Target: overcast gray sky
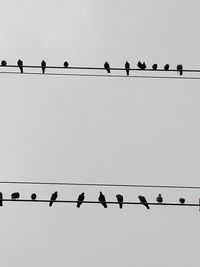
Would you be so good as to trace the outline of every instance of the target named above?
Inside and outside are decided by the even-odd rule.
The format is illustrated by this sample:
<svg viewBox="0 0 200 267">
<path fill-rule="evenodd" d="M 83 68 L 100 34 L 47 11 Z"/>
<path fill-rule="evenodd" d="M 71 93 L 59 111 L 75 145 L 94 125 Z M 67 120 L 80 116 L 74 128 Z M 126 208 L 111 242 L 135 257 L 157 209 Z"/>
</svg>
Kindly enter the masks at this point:
<svg viewBox="0 0 200 267">
<path fill-rule="evenodd" d="M 1 74 L 0 103 L 0 180 L 21 180 L 61 182 L 88 182 L 199 185 L 200 129 L 199 81 L 185 80 L 166 80 L 90 78 L 49 76 L 9 75 Z M 199 68 L 199 49 L 200 45 L 199 30 L 200 19 L 199 14 L 200 5 L 198 0 L 167 0 L 138 1 L 132 0 L 85 0 L 61 1 L 45 0 L 24 0 L 14 1 L 1 1 L 0 18 L 1 60 L 6 59 L 9 64 L 15 64 L 20 57 L 27 64 L 39 64 L 43 58 L 49 65 L 62 65 L 66 59 L 71 66 L 103 66 L 106 59 L 112 67 L 123 67 L 127 59 L 134 68 L 139 60 L 144 60 L 149 67 L 156 62 L 162 67 L 167 63 L 174 67 L 181 62 L 186 68 Z M 116 206 L 111 206 L 106 209 L 99 205 L 86 205 L 78 209 L 72 204 L 56 204 L 50 209 L 47 204 L 5 203 L 0 212 L 0 233 L 1 239 L 0 252 L 1 266 L 32 267 L 75 266 L 100 267 L 104 266 L 179 267 L 197 267 L 199 260 L 199 231 L 200 215 L 198 208 L 154 207 L 148 210 L 141 206 L 126 206 L 121 210 Z M 1 185 L 1 190 L 7 198 L 14 191 L 20 191 L 23 198 L 28 198 L 32 192 L 37 192 L 40 199 L 49 198 L 52 192 L 58 189 L 59 199 L 76 199 L 79 193 L 85 191 L 87 200 L 96 200 L 101 189 L 109 200 L 114 201 L 116 193 L 122 193 L 126 201 L 137 201 L 138 194 L 144 194 L 149 201 L 154 201 L 158 193 L 162 193 L 165 201 L 176 202 L 180 196 L 185 197 L 187 202 L 198 202 L 199 192 L 194 190 L 165 190 L 113 188 L 105 188 Z"/>
</svg>

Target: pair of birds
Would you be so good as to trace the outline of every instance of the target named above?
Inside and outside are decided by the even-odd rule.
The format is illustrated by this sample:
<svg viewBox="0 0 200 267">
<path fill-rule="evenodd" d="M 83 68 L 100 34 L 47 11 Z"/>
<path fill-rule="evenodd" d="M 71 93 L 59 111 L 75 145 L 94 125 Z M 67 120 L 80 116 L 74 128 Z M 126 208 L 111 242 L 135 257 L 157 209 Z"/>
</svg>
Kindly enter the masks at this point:
<svg viewBox="0 0 200 267">
<path fill-rule="evenodd" d="M 17 64 L 19 68 L 21 73 L 23 73 L 23 62 L 20 58 L 17 63 Z M 44 75 L 46 67 L 46 62 L 43 60 L 41 63 L 42 72 Z M 5 66 L 8 64 L 4 61 L 5 62 L 2 61 L 3 64 L 0 65 Z"/>
<path fill-rule="evenodd" d="M 127 60 L 126 62 L 125 64 L 125 68 L 127 75 L 129 75 L 130 69 L 130 64 Z M 104 63 L 104 67 L 109 74 L 111 72 L 109 63 L 107 61 Z"/>
</svg>

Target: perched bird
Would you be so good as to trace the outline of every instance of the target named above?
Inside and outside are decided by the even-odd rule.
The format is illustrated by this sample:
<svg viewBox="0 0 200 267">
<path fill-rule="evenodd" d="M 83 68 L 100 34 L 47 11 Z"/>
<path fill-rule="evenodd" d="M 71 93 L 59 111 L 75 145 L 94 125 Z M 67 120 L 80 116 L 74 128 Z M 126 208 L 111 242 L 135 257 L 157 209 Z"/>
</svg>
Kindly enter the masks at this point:
<svg viewBox="0 0 200 267">
<path fill-rule="evenodd" d="M 67 68 L 68 68 L 69 65 L 67 61 L 64 62 L 64 67 Z"/>
<path fill-rule="evenodd" d="M 158 203 L 162 203 L 163 202 L 163 198 L 162 198 L 161 194 L 159 194 L 156 199 L 156 200 Z"/>
<path fill-rule="evenodd" d="M 36 200 L 37 196 L 34 192 L 32 195 L 31 193 L 31 198 L 32 200 Z"/>
<path fill-rule="evenodd" d="M 183 65 L 179 64 L 178 66 L 177 64 L 177 71 L 180 72 L 180 75 L 183 75 Z"/>
<path fill-rule="evenodd" d="M 169 64 L 167 64 L 164 66 L 164 70 L 168 71 L 169 69 Z"/>
<path fill-rule="evenodd" d="M 23 72 L 23 61 L 19 59 L 17 63 L 19 68 L 22 74 Z"/>
<path fill-rule="evenodd" d="M 179 198 L 179 200 L 180 204 L 184 204 L 185 203 L 185 199 L 183 198 Z"/>
<path fill-rule="evenodd" d="M 19 199 L 20 195 L 19 192 L 15 192 L 11 194 L 11 198 L 17 200 L 15 199 Z"/>
<path fill-rule="evenodd" d="M 98 198 L 100 203 L 102 204 L 104 208 L 107 208 L 106 200 L 104 195 L 103 195 L 101 191 L 100 192 L 99 198 Z"/>
<path fill-rule="evenodd" d="M 153 70 L 157 70 L 158 65 L 157 64 L 153 64 L 152 67 Z"/>
<path fill-rule="evenodd" d="M 117 194 L 116 197 L 119 204 L 119 208 L 121 209 L 123 205 L 123 196 L 119 194 Z"/>
<path fill-rule="evenodd" d="M 130 68 L 130 64 L 127 60 L 126 62 L 125 65 L 125 69 L 128 76 L 129 74 Z"/>
<path fill-rule="evenodd" d="M 53 193 L 50 200 L 49 205 L 51 207 L 54 201 L 57 199 L 58 195 L 57 191 Z"/>
<path fill-rule="evenodd" d="M 104 68 L 108 71 L 106 72 L 110 73 L 110 66 L 108 62 L 106 61 L 104 65 Z"/>
<path fill-rule="evenodd" d="M 82 193 L 78 196 L 77 208 L 81 208 L 80 207 L 83 202 L 85 198 L 84 194 L 86 194 L 84 192 Z"/>
<path fill-rule="evenodd" d="M 44 60 L 41 62 L 41 66 L 43 74 L 45 73 L 46 66 L 46 62 Z"/>
<path fill-rule="evenodd" d="M 146 65 L 145 62 L 141 63 L 140 60 L 137 65 L 141 70 L 142 70 L 146 69 Z"/>
<path fill-rule="evenodd" d="M 3 195 L 1 191 L 0 194 L 0 206 L 3 206 Z"/>
<path fill-rule="evenodd" d="M 150 209 L 150 208 L 147 202 L 145 197 L 143 196 L 138 196 L 139 199 L 142 204 L 148 209 Z"/>
<path fill-rule="evenodd" d="M 1 66 L 6 66 L 7 64 L 8 63 L 4 60 L 1 61 Z"/>
</svg>

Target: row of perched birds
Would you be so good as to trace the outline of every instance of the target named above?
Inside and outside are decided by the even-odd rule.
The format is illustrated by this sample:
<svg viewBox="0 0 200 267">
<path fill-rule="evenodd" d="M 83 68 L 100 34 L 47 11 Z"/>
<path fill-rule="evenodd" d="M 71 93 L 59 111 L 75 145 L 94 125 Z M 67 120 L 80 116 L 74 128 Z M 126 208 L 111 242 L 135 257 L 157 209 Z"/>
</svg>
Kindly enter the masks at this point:
<svg viewBox="0 0 200 267">
<path fill-rule="evenodd" d="M 144 61 L 143 64 L 140 60 L 137 65 L 139 69 L 144 70 L 146 69 L 146 65 Z M 19 68 L 21 73 L 23 73 L 23 62 L 20 58 L 17 63 L 17 64 Z M 125 66 L 125 70 L 127 75 L 129 75 L 130 69 L 130 63 L 127 61 L 126 60 Z M 183 65 L 179 64 L 178 64 L 176 68 L 180 75 L 183 75 Z M 111 71 L 110 65 L 107 61 L 104 63 L 104 67 L 109 74 Z M 43 60 L 41 63 L 41 67 L 43 75 L 45 72 L 45 70 L 47 66 L 45 61 Z M 1 66 L 5 67 L 7 66 L 7 62 L 4 60 L 1 61 Z M 169 69 L 169 64 L 166 64 L 163 69 L 166 71 L 170 70 Z M 153 70 L 157 70 L 158 66 L 157 64 L 153 64 L 152 67 Z M 65 68 L 68 68 L 69 66 L 69 64 L 66 60 L 63 65 L 64 65 Z"/>
<path fill-rule="evenodd" d="M 103 205 L 104 208 L 107 208 L 107 205 L 105 196 L 100 190 L 99 199 L 98 197 L 99 202 Z M 78 197 L 77 204 L 77 208 L 81 208 L 80 207 L 84 201 L 85 197 L 85 193 L 83 191 Z M 49 202 L 49 206 L 51 207 L 56 200 L 58 196 L 58 192 L 57 191 L 52 194 L 50 199 Z M 146 199 L 145 196 L 143 196 L 139 195 L 138 197 L 141 203 L 148 209 L 150 209 L 150 208 Z M 116 197 L 119 204 L 119 208 L 122 208 L 124 200 L 122 195 L 121 194 L 117 194 Z M 16 200 L 20 198 L 20 194 L 19 192 L 15 192 L 11 194 L 11 198 L 12 200 Z M 156 199 L 156 200 L 158 203 L 162 203 L 163 202 L 163 198 L 161 194 L 159 194 Z M 3 206 L 3 195 L 0 191 L 0 206 Z M 31 195 L 31 200 L 35 201 L 37 197 L 38 196 L 34 193 L 32 194 Z M 184 204 L 185 203 L 185 199 L 183 198 L 179 198 L 179 202 L 180 204 Z"/>
</svg>

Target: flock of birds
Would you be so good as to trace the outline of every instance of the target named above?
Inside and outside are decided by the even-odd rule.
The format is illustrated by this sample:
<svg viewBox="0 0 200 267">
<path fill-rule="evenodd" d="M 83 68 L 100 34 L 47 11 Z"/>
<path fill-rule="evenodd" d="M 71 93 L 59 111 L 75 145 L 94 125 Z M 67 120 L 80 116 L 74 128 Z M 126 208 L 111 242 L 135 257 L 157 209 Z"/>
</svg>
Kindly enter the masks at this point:
<svg viewBox="0 0 200 267">
<path fill-rule="evenodd" d="M 19 68 L 21 73 L 23 73 L 23 69 L 24 65 L 22 60 L 20 58 L 17 62 L 17 64 Z M 145 70 L 147 67 L 144 61 L 143 64 L 140 60 L 137 65 L 140 70 Z M 107 61 L 104 63 L 104 67 L 108 74 L 109 73 L 111 72 L 110 64 Z M 42 59 L 41 66 L 42 72 L 44 75 L 47 66 L 46 62 L 43 60 Z M 125 63 L 125 70 L 127 75 L 129 75 L 130 69 L 130 64 L 127 60 Z M 178 64 L 176 68 L 180 75 L 183 75 L 183 66 L 182 64 Z M 7 62 L 4 60 L 1 61 L 1 66 L 4 67 L 8 66 L 7 65 Z M 152 66 L 152 70 L 156 70 L 158 69 L 158 65 L 157 64 L 153 64 Z M 66 60 L 63 65 L 65 69 L 69 67 L 69 64 Z M 168 71 L 170 66 L 168 65 L 170 64 L 166 64 L 163 69 L 163 70 Z"/>
<path fill-rule="evenodd" d="M 98 197 L 99 203 L 101 203 L 104 208 L 107 208 L 107 204 L 105 195 L 100 191 L 99 198 Z M 77 208 L 81 208 L 80 207 L 84 201 L 85 197 L 85 193 L 83 192 L 78 196 L 77 203 Z M 58 193 L 56 190 L 51 196 L 50 200 L 49 201 L 49 206 L 51 207 L 58 197 Z M 143 196 L 139 195 L 138 197 L 142 205 L 143 204 L 147 209 L 151 209 L 150 208 L 146 199 L 145 196 Z M 121 194 L 117 194 L 116 196 L 118 204 L 120 209 L 124 206 L 123 205 L 124 200 L 122 195 Z M 20 198 L 20 194 L 19 192 L 15 192 L 11 194 L 11 198 L 12 200 L 16 200 Z M 163 202 L 163 198 L 161 194 L 159 194 L 156 199 L 157 202 L 161 204 Z M 36 201 L 37 197 L 38 196 L 34 193 L 31 194 L 31 199 L 32 201 Z M 3 195 L 1 191 L 0 194 L 0 206 L 3 206 Z M 179 198 L 179 202 L 180 204 L 184 204 L 185 203 L 185 199 L 183 198 Z"/>
</svg>

